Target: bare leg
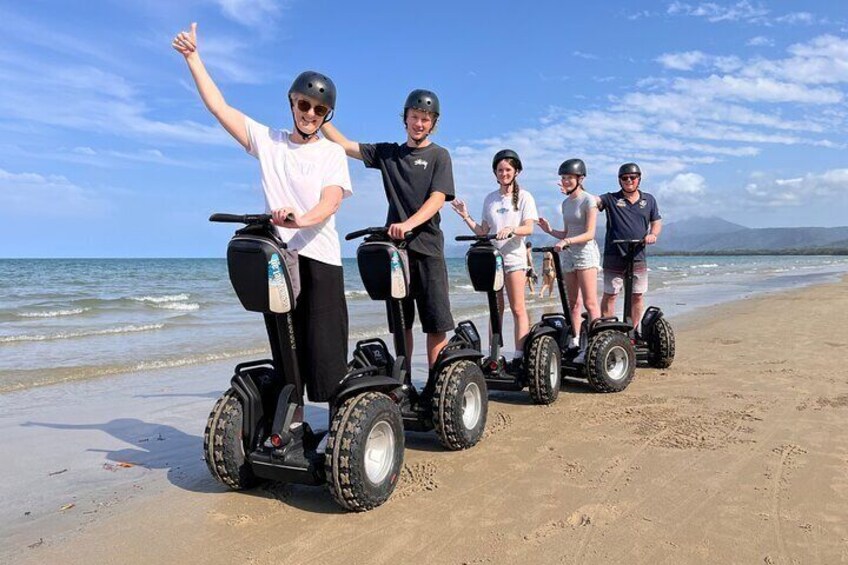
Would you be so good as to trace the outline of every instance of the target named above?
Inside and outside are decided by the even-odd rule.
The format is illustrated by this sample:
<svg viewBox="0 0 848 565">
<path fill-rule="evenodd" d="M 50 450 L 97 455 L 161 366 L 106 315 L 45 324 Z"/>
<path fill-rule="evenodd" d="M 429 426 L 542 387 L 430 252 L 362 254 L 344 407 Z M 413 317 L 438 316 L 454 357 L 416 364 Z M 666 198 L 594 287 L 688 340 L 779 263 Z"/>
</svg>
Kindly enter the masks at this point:
<svg viewBox="0 0 848 565">
<path fill-rule="evenodd" d="M 592 268 L 577 271 L 577 278 L 579 283 L 579 287 L 583 298 L 583 304 L 589 315 L 589 322 L 600 317 L 600 311 L 597 298 L 597 269 Z"/>
<path fill-rule="evenodd" d="M 566 288 L 566 292 L 569 304 L 569 314 L 574 334 L 574 337 L 578 337 L 582 320 L 581 317 L 582 305 L 580 301 L 580 295 L 581 295 L 577 272 L 568 272 L 564 274 Z"/>
<path fill-rule="evenodd" d="M 427 334 L 428 366 L 432 369 L 440 352 L 448 342 L 446 332 L 439 332 L 437 333 L 433 333 Z"/>
<path fill-rule="evenodd" d="M 615 314 L 615 304 L 617 295 L 613 294 L 604 293 L 602 299 L 601 308 L 603 317 L 613 317 Z"/>
<path fill-rule="evenodd" d="M 524 291 L 526 275 L 525 271 L 514 271 L 506 274 L 506 288 L 512 312 L 514 324 L 514 342 L 516 351 L 522 351 L 524 340 L 529 330 L 529 321 L 525 303 L 525 296 Z"/>
<path fill-rule="evenodd" d="M 641 315 L 642 313 L 644 300 L 643 299 L 643 294 L 638 294 L 634 293 L 632 296 L 631 309 L 631 314 L 634 328 L 637 328 L 641 320 Z"/>
</svg>

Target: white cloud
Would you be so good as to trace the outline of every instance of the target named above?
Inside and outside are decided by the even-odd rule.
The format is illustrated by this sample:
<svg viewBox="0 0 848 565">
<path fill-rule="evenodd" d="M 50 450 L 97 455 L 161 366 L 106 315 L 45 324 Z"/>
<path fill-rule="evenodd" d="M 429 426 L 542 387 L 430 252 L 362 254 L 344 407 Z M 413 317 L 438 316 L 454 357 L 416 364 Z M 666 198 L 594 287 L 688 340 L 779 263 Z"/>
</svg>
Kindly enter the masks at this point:
<svg viewBox="0 0 848 565">
<path fill-rule="evenodd" d="M 63 65 L 38 62 L 27 57 L 13 56 L 6 53 L 0 60 L 0 80 L 6 85 L 0 91 L 0 118 L 12 123 L 39 124 L 165 142 L 184 142 L 219 145 L 230 143 L 222 129 L 216 125 L 208 125 L 188 120 L 166 121 L 153 117 L 151 111 L 143 101 L 143 93 L 121 76 L 89 65 Z"/>
<path fill-rule="evenodd" d="M 106 204 L 91 191 L 74 184 L 62 175 L 45 175 L 29 172 L 15 173 L 0 169 L 0 208 L 4 215 L 15 214 L 31 214 L 35 217 L 50 218 L 76 216 L 93 216 L 105 209 Z"/>
<path fill-rule="evenodd" d="M 592 60 L 596 60 L 600 58 L 596 55 L 579 51 L 573 51 L 572 56 L 585 59 Z"/>
<path fill-rule="evenodd" d="M 272 23 L 278 19 L 283 9 L 283 2 L 272 0 L 215 0 L 224 15 L 234 21 L 246 26 L 260 26 Z"/>
<path fill-rule="evenodd" d="M 793 206 L 812 205 L 818 200 L 827 200 L 830 206 L 848 200 L 848 168 L 828 170 L 822 173 L 808 173 L 802 177 L 796 177 L 784 179 L 771 177 L 763 173 L 754 174 L 744 189 L 748 206 L 782 207 Z"/>
<path fill-rule="evenodd" d="M 704 202 L 704 199 L 707 195 L 707 187 L 705 178 L 697 173 L 682 173 L 676 175 L 671 179 L 660 184 L 657 190 L 657 196 L 663 203 L 663 207 L 673 209 L 698 206 Z"/>
<path fill-rule="evenodd" d="M 657 58 L 658 62 L 668 69 L 677 70 L 690 71 L 696 66 L 705 62 L 707 58 L 705 54 L 699 51 L 687 51 L 689 52 L 671 53 L 664 54 Z"/>
<path fill-rule="evenodd" d="M 703 18 L 710 22 L 737 21 L 762 22 L 770 11 L 759 4 L 753 4 L 747 0 L 743 0 L 733 4 L 721 5 L 711 2 L 702 3 L 694 5 L 681 2 L 674 2 L 668 6 L 667 13 L 671 15 L 677 15 L 697 17 Z"/>
<path fill-rule="evenodd" d="M 768 37 L 762 36 L 755 36 L 748 41 L 745 45 L 752 46 L 765 46 L 769 47 L 774 46 L 774 41 Z"/>
</svg>

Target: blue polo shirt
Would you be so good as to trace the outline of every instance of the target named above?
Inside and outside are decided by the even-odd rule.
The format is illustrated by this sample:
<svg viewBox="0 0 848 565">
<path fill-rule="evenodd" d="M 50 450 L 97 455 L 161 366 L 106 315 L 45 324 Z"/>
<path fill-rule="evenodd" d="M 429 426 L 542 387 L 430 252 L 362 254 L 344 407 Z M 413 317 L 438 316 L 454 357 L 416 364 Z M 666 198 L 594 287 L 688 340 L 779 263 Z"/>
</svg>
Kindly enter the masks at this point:
<svg viewBox="0 0 848 565">
<path fill-rule="evenodd" d="M 638 200 L 631 204 L 626 198 L 622 190 L 614 193 L 606 193 L 600 196 L 606 216 L 606 227 L 603 268 L 619 270 L 626 266 L 620 248 L 611 241 L 627 239 L 643 239 L 649 232 L 651 222 L 662 219 L 656 201 L 652 195 L 640 191 Z M 636 255 L 635 261 L 645 261 L 646 257 L 644 248 Z"/>
</svg>

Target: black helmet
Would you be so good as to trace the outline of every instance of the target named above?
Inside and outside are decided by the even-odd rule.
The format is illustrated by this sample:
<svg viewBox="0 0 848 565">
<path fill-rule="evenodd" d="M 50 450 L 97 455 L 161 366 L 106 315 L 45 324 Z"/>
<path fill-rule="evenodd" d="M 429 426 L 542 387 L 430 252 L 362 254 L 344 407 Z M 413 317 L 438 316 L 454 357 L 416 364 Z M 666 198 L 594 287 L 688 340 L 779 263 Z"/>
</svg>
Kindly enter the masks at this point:
<svg viewBox="0 0 848 565">
<path fill-rule="evenodd" d="M 494 157 L 492 163 L 492 167 L 495 171 L 498 163 L 502 160 L 507 159 L 511 159 L 515 161 L 516 169 L 518 171 L 522 171 L 523 167 L 520 159 L 517 153 L 510 149 L 505 149 L 497 152 Z"/>
<path fill-rule="evenodd" d="M 641 171 L 638 165 L 634 163 L 626 163 L 621 165 L 618 172 L 619 177 L 626 174 L 638 174 L 641 178 Z"/>
<path fill-rule="evenodd" d="M 331 110 L 335 109 L 336 97 L 336 88 L 332 80 L 328 77 L 320 73 L 313 71 L 305 71 L 296 77 L 291 86 L 288 92 L 289 98 L 295 93 L 310 97 L 325 105 Z"/>
<path fill-rule="evenodd" d="M 569 175 L 586 176 L 587 174 L 586 166 L 583 160 L 579 159 L 568 159 L 561 164 L 558 170 L 558 175 Z"/>
<path fill-rule="evenodd" d="M 438 97 L 434 92 L 424 89 L 415 89 L 408 95 L 404 105 L 404 113 L 409 109 L 417 109 L 433 113 L 438 117 L 440 114 L 440 106 Z"/>
</svg>

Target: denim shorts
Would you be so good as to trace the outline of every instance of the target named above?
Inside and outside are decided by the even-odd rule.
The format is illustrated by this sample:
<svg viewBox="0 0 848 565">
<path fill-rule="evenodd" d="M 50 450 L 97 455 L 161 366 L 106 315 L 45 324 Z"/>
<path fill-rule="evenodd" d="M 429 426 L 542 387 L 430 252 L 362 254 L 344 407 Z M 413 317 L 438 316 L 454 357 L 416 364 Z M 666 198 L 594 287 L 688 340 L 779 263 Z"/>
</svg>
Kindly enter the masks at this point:
<svg viewBox="0 0 848 565">
<path fill-rule="evenodd" d="M 561 262 L 564 272 L 572 272 L 577 270 L 596 269 L 600 268 L 600 253 L 596 242 L 592 240 L 584 244 L 567 247 L 560 254 Z"/>
</svg>

